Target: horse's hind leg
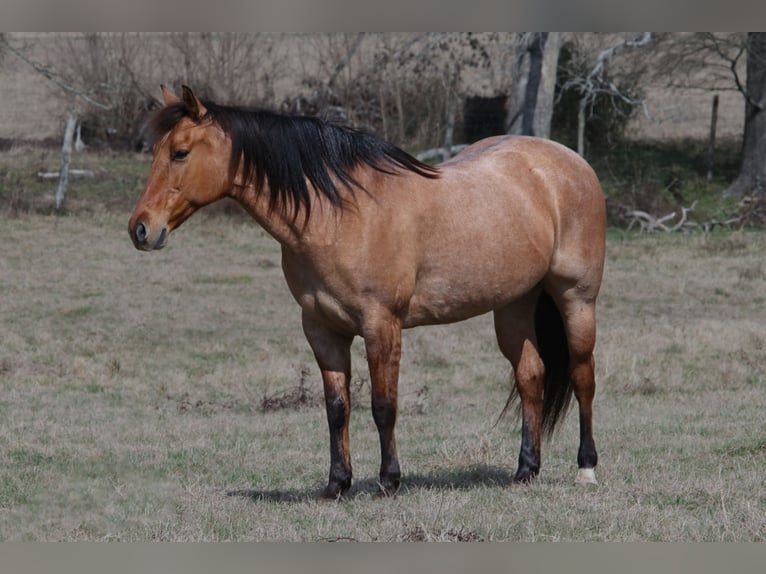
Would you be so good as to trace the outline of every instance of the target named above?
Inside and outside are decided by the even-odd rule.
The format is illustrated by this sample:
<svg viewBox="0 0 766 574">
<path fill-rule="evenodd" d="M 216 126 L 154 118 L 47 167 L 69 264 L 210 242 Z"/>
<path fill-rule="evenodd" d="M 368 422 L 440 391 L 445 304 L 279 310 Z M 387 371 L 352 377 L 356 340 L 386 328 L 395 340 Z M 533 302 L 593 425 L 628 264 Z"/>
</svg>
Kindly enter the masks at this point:
<svg viewBox="0 0 766 574">
<path fill-rule="evenodd" d="M 352 337 L 343 336 L 328 330 L 304 314 L 303 319 L 304 332 L 313 350 L 322 374 L 327 416 L 330 434 L 330 467 L 328 483 L 321 496 L 328 499 L 337 499 L 350 488 L 352 477 L 349 443 L 349 425 L 351 405 L 349 392 L 351 373 L 350 347 L 352 342 Z"/>
<path fill-rule="evenodd" d="M 598 460 L 597 453 L 592 433 L 592 408 L 595 391 L 594 358 L 593 354 L 596 338 L 595 296 L 589 296 L 573 287 L 555 296 L 563 319 L 569 348 L 570 360 L 569 370 L 571 382 L 578 405 L 579 413 L 580 442 L 577 456 L 578 472 L 575 482 L 579 484 L 596 484 L 594 469 Z"/>
<path fill-rule="evenodd" d="M 494 312 L 495 331 L 500 349 L 511 363 L 515 377 L 516 388 L 521 402 L 522 420 L 522 439 L 517 471 L 514 477 L 515 482 L 527 482 L 538 474 L 540 468 L 541 450 L 543 394 L 545 371 L 543 362 L 538 352 L 535 330 L 535 304 L 540 291 L 536 291 Z"/>
</svg>

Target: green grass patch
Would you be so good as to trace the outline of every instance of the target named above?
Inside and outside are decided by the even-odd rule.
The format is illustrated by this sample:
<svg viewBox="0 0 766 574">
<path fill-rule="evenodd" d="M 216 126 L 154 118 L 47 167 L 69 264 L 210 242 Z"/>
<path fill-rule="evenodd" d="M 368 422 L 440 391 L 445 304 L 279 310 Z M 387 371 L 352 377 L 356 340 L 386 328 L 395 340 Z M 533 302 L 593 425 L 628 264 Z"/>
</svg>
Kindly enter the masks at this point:
<svg viewBox="0 0 766 574">
<path fill-rule="evenodd" d="M 598 175 L 607 198 L 609 221 L 613 226 L 624 227 L 626 223 L 624 213 L 628 210 L 642 210 L 657 216 L 663 216 L 684 207 L 696 206 L 689 216 L 691 221 L 704 222 L 714 219 L 725 220 L 737 213 L 738 198 L 723 196 L 723 192 L 738 174 L 741 158 L 741 147 L 738 141 L 730 140 L 720 141 L 717 147 L 712 180 L 707 179 L 708 166 L 706 142 L 693 140 L 678 140 L 662 142 L 623 141 L 595 157 L 588 158 Z"/>
<path fill-rule="evenodd" d="M 55 458 L 37 450 L 28 448 L 18 448 L 10 451 L 9 453 L 9 457 L 12 463 L 24 467 L 36 467 L 50 464 Z"/>
<path fill-rule="evenodd" d="M 724 448 L 718 449 L 718 453 L 722 455 L 738 457 L 766 456 L 766 438 L 761 438 L 759 437 L 745 443 L 736 445 L 731 445 Z"/>
<path fill-rule="evenodd" d="M 96 312 L 96 309 L 92 306 L 78 306 L 76 307 L 68 307 L 60 310 L 59 315 L 63 318 L 69 320 L 76 320 L 84 318 Z"/>
<path fill-rule="evenodd" d="M 133 204 L 143 189 L 149 171 L 151 155 L 111 151 L 88 152 L 73 155 L 71 168 L 91 171 L 91 176 L 71 176 L 64 205 L 64 213 L 90 212 L 106 209 L 125 209 Z M 58 183 L 58 179 L 43 179 L 37 175 L 41 172 L 59 172 L 60 150 L 45 148 L 22 148 L 0 154 L 0 210 L 10 214 L 33 212 L 46 214 L 53 212 L 53 201 Z"/>
</svg>

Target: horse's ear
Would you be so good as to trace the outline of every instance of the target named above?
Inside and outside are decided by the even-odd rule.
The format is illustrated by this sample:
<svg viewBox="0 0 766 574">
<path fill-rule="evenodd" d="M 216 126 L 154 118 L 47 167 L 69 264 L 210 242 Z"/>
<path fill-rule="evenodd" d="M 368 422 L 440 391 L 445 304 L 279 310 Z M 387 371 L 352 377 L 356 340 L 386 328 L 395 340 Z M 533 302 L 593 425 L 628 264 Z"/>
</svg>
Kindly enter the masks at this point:
<svg viewBox="0 0 766 574">
<path fill-rule="evenodd" d="M 183 101 L 189 111 L 192 118 L 198 120 L 207 113 L 207 109 L 202 103 L 194 94 L 188 86 L 184 85 L 182 88 L 182 95 Z"/>
<path fill-rule="evenodd" d="M 168 106 L 180 102 L 180 99 L 168 89 L 165 85 L 161 85 L 161 89 L 164 102 L 166 106 Z"/>
</svg>

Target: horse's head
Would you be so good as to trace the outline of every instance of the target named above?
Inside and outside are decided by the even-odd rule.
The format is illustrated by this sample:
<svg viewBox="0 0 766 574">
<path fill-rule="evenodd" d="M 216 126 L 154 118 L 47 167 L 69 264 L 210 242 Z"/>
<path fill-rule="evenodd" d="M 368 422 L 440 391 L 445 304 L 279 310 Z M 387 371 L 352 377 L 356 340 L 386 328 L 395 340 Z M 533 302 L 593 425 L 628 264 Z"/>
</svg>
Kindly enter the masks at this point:
<svg viewBox="0 0 766 574">
<path fill-rule="evenodd" d="M 162 87 L 166 107 L 155 118 L 154 128 L 158 137 L 153 150 L 154 155 L 150 173 L 144 190 L 129 221 L 129 232 L 136 248 L 146 251 L 165 247 L 169 233 L 179 226 L 199 208 L 222 198 L 231 186 L 230 165 L 231 142 L 220 127 L 208 117 L 206 106 L 184 85 L 182 100 Z"/>
</svg>

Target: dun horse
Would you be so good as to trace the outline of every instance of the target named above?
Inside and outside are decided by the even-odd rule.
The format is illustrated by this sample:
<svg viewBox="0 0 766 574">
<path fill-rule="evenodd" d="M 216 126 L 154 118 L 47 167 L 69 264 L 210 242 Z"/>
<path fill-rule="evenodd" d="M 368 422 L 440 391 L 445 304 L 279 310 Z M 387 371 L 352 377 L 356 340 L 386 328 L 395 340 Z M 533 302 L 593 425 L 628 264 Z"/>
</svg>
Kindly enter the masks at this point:
<svg viewBox="0 0 766 574">
<path fill-rule="evenodd" d="M 349 445 L 351 342 L 356 335 L 364 339 L 371 380 L 372 416 L 379 432 L 381 459 L 379 482 L 383 494 L 394 494 L 401 484 L 395 430 L 402 329 L 423 325 L 450 323 L 493 311 L 498 345 L 512 366 L 522 417 L 521 447 L 514 481 L 527 482 L 540 472 L 542 435 L 551 433 L 574 393 L 579 407 L 578 483 L 595 483 L 596 450 L 592 434 L 592 403 L 595 391 L 593 354 L 596 332 L 595 305 L 602 277 L 605 247 L 605 204 L 599 182 L 587 163 L 567 148 L 543 139 L 501 136 L 482 140 L 438 167 L 425 165 L 396 147 L 369 134 L 311 118 L 224 106 L 201 100 L 185 85 L 180 99 L 162 87 L 166 106 L 153 118 L 154 156 L 149 178 L 129 223 L 129 234 L 138 250 L 162 249 L 172 231 L 203 206 L 226 196 L 235 199 L 282 247 L 282 267 L 289 289 L 302 310 L 302 327 L 321 371 L 330 433 L 330 471 L 323 497 L 337 498 L 349 489 L 353 475 Z"/>
</svg>

